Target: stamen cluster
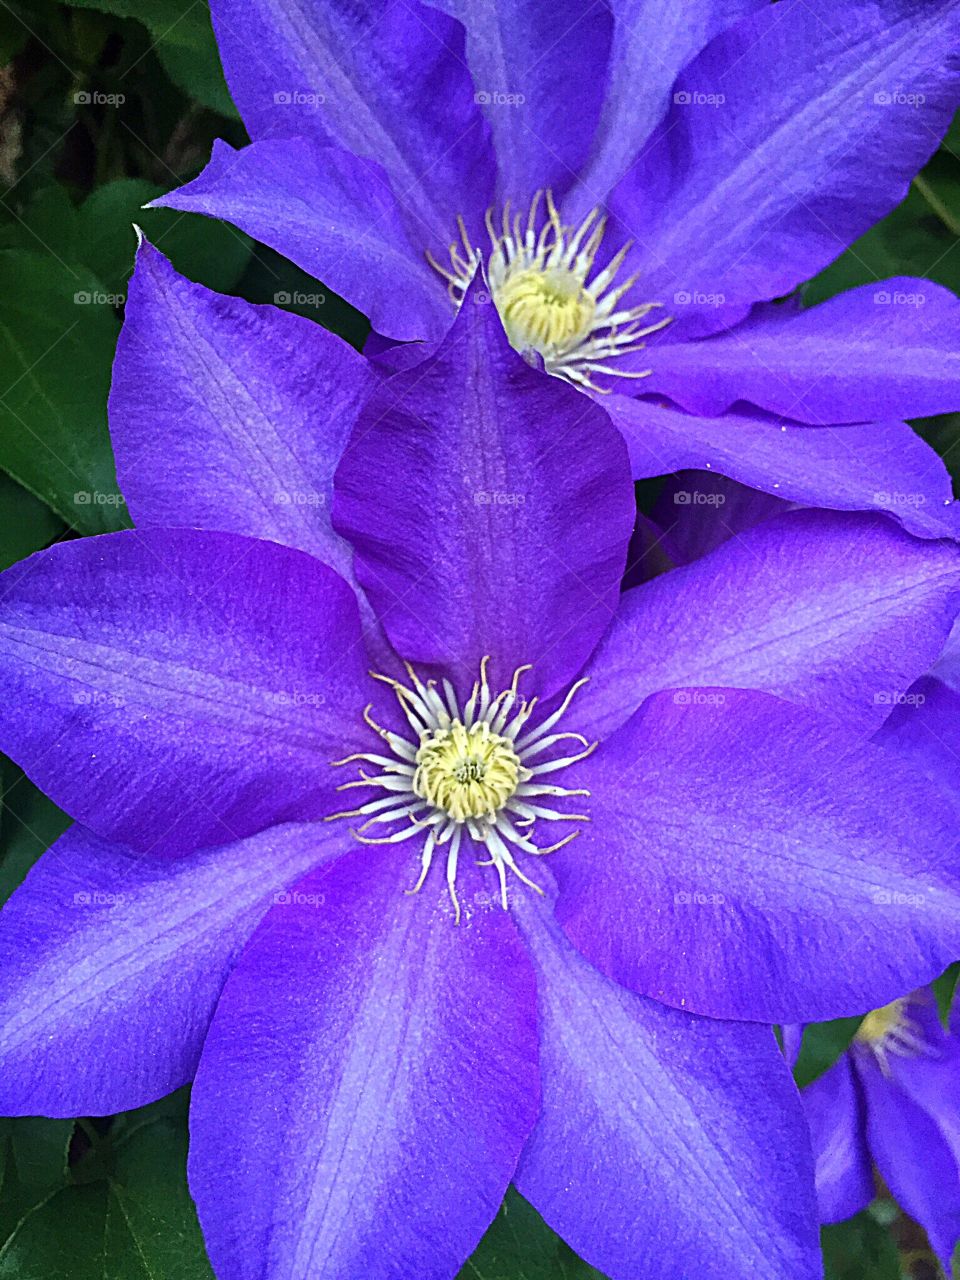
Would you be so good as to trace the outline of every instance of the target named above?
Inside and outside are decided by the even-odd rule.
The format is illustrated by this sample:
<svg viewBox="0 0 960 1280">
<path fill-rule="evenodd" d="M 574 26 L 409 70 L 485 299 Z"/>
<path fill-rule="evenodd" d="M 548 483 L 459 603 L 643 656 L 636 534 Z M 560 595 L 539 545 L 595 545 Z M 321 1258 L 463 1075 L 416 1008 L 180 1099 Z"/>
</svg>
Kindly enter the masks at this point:
<svg viewBox="0 0 960 1280">
<path fill-rule="evenodd" d="M 512 345 L 522 354 L 538 352 L 547 372 L 596 391 L 608 391 L 594 382 L 594 375 L 642 379 L 651 372 L 619 369 L 609 361 L 644 347 L 643 339 L 670 323 L 669 317 L 647 325 L 644 318 L 662 304 L 652 301 L 622 307 L 620 303 L 636 284 L 639 272 L 613 286 L 631 245 L 626 243 L 603 269 L 588 280 L 604 236 L 606 220 L 595 207 L 576 228 L 562 223 L 550 190 L 545 193 L 546 220 L 537 228 L 543 192 L 536 192 L 524 224 L 520 213 L 511 218 L 509 201 L 503 209 L 500 228 L 495 227 L 492 208 L 487 211 L 485 221 L 490 243 L 487 259 L 487 274 L 492 296 Z M 443 267 L 428 253 L 430 264 L 448 281 L 448 292 L 456 307 L 460 305 L 483 255 L 473 246 L 462 217 L 458 219 L 460 242 L 450 245 L 450 268 Z"/>
<path fill-rule="evenodd" d="M 515 851 L 541 856 L 555 851 L 579 835 L 575 830 L 545 848 L 532 842 L 535 822 L 588 822 L 587 814 L 562 812 L 541 802 L 544 797 L 586 796 L 590 792 L 562 787 L 542 780 L 582 760 L 597 747 L 579 733 L 554 731 L 584 679 L 573 685 L 559 707 L 534 728 L 527 728 L 538 699 L 524 700 L 518 693 L 519 678 L 530 666 L 517 668 L 509 688 L 494 696 L 487 681 L 487 658 L 462 709 L 451 682 L 422 681 L 407 663 L 412 688 L 377 673 L 370 674 L 392 687 L 416 742 L 388 730 L 372 719 L 370 705 L 364 711 L 364 720 L 388 746 L 393 756 L 360 752 L 333 763 L 343 765 L 355 760 L 378 767 L 377 776 L 360 769 L 361 779 L 343 784 L 339 789 L 368 788 L 388 793 L 331 818 L 362 817 L 366 820 L 352 834 L 364 844 L 396 844 L 421 835 L 423 839 L 420 873 L 412 892 L 422 889 L 437 849 L 446 846 L 446 879 L 457 922 L 462 918 L 456 887 L 458 861 L 465 834 L 489 856 L 477 865 L 494 867 L 498 873 L 502 906 L 507 907 L 506 871 L 535 890 L 542 891 L 517 864 Z M 570 756 L 541 758 L 560 741 L 573 739 L 584 748 Z M 365 835 L 368 828 L 399 823 L 399 828 L 382 836 Z"/>
</svg>

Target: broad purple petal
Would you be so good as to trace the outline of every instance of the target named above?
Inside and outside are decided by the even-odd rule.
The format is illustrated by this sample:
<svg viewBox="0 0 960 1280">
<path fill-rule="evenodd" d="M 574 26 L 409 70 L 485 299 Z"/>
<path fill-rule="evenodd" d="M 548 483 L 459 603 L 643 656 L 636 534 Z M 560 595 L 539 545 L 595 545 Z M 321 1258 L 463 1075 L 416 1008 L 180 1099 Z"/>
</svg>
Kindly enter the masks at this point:
<svg viewBox="0 0 960 1280">
<path fill-rule="evenodd" d="M 490 125 L 499 170 L 498 198 L 524 207 L 536 189 L 549 188 L 559 200 L 586 158 L 602 103 L 613 23 L 605 5 L 584 5 L 581 0 L 529 0 L 521 5 L 512 0 L 440 0 L 435 6 L 461 21 L 466 29 L 466 54 L 478 100 Z M 576 86 L 576 108 L 571 110 L 571 86 Z"/>
<path fill-rule="evenodd" d="M 613 624 L 588 664 L 589 683 L 578 696 L 576 707 L 582 732 L 603 737 L 624 722 L 650 693 L 679 686 L 720 686 L 760 689 L 821 712 L 860 733 L 875 729 L 940 653 L 960 605 L 960 551 L 954 543 L 917 540 L 881 517 L 806 510 L 778 516 L 740 534 L 693 564 L 671 571 L 624 594 Z"/>
<path fill-rule="evenodd" d="M 233 841 L 277 822 L 316 817 L 327 811 L 336 776 L 328 762 L 347 753 L 361 734 L 360 710 L 369 699 L 355 598 L 342 579 L 307 555 L 266 542 L 206 531 L 128 531 L 62 544 L 37 554 L 0 577 L 0 745 L 59 806 L 105 838 L 162 855 Z"/>
<path fill-rule="evenodd" d="M 387 382 L 367 403 L 336 475 L 334 524 L 356 547 L 356 572 L 397 652 L 407 660 L 441 667 L 465 683 L 471 683 L 485 654 L 494 657 L 497 679 L 509 679 L 515 666 L 532 662 L 531 689 L 547 694 L 575 675 L 609 623 L 616 603 L 634 516 L 634 499 L 623 443 L 602 411 L 569 385 L 530 368 L 510 347 L 495 311 L 475 283 L 450 334 L 432 358 Z"/>
<path fill-rule="evenodd" d="M 228 982 L 203 1053 L 193 1096 L 190 1178 L 212 1261 L 219 1274 L 242 1280 L 341 1280 L 349 1275 L 377 1280 L 415 1275 L 420 1280 L 449 1280 L 468 1257 L 499 1206 L 539 1107 L 533 972 L 510 917 L 496 906 L 479 908 L 461 928 L 453 925 L 440 878 L 432 878 L 419 896 L 404 895 L 408 872 L 393 850 L 365 850 L 301 881 L 288 904 L 273 907 L 247 948 Z"/>
<path fill-rule="evenodd" d="M 548 911 L 528 896 L 518 895 L 514 910 L 535 958 L 540 1015 L 543 1110 L 518 1167 L 517 1187 L 579 1254 L 614 1280 L 673 1280 L 681 1274 L 716 1280 L 749 1273 L 792 1280 L 820 1275 L 809 1143 L 796 1089 L 769 1028 L 697 1018 L 631 994 L 603 978 L 572 949 Z"/>
<path fill-rule="evenodd" d="M 960 6 L 952 0 L 918 6 L 908 0 L 838 7 L 821 0 L 794 0 L 762 9 L 717 37 L 677 80 L 671 109 L 656 139 L 611 198 L 611 208 L 646 252 L 645 293 L 652 300 L 683 303 L 682 311 L 716 326 L 746 304 L 783 295 L 823 267 L 905 197 L 912 177 L 935 150 L 956 108 Z"/>
<path fill-rule="evenodd" d="M 237 843 L 199 853 L 172 864 L 140 856 L 74 827 L 45 854 L 0 913 L 0 1111 L 8 1115 L 103 1115 L 139 1107 L 191 1080 L 221 989 L 241 948 L 283 888 L 350 843 L 322 823 L 279 826 Z"/>
<path fill-rule="evenodd" d="M 849 1053 L 843 1053 L 837 1062 L 803 1091 L 802 1097 L 810 1130 L 816 1164 L 816 1186 L 820 1220 L 824 1224 L 841 1221 L 861 1211 L 873 1200 L 875 1194 L 871 1160 L 866 1141 L 866 1118 L 864 1105 Z"/>
<path fill-rule="evenodd" d="M 731 413 L 713 419 L 685 413 L 667 405 L 614 394 L 603 397 L 603 405 L 625 437 L 635 479 L 686 469 L 717 471 L 749 486 L 795 502 L 844 510 L 878 510 L 894 516 L 909 531 L 923 537 L 955 537 L 960 531 L 960 507 L 953 503 L 951 481 L 942 459 L 903 422 L 821 427 L 786 422 L 758 413 Z"/>
<path fill-rule="evenodd" d="M 557 912 L 575 946 L 606 975 L 632 989 L 700 1014 L 777 1022 L 813 1021 L 853 1014 L 881 1005 L 938 974 L 960 952 L 957 811 L 926 779 L 874 745 L 853 743 L 826 721 L 763 693 L 694 689 L 656 695 L 588 760 L 578 766 L 577 784 L 590 790 L 589 819 L 578 840 L 550 857 L 560 888 Z"/>
<path fill-rule="evenodd" d="M 213 0 L 211 10 L 227 81 L 253 140 L 303 136 L 374 161 L 386 172 L 398 201 L 443 240 L 456 235 L 455 215 L 489 204 L 495 168 L 488 135 L 464 60 L 464 32 L 458 22 L 414 0 L 398 5 L 386 0 L 364 0 L 360 4 L 332 5 L 322 0 Z"/>
<path fill-rule="evenodd" d="M 936 782 L 938 786 L 960 800 L 960 693 L 932 675 L 919 680 L 907 691 L 890 700 L 890 715 L 875 736 L 875 741 L 909 761 Z"/>
<path fill-rule="evenodd" d="M 143 242 L 131 282 L 114 370 L 110 402 L 111 432 L 118 463 L 118 475 L 134 521 L 140 527 L 190 526 L 262 537 L 309 552 L 348 578 L 353 555 L 330 525 L 333 474 L 363 398 L 375 381 L 367 361 L 341 340 L 300 316 L 218 295 L 181 277 L 155 248 Z"/>
<path fill-rule="evenodd" d="M 883 1074 L 879 1064 L 867 1053 L 858 1060 L 858 1073 L 866 1098 L 868 1143 L 880 1175 L 903 1210 L 921 1224 L 946 1273 L 950 1274 L 952 1253 L 960 1237 L 960 1169 L 933 1116 L 915 1103 Z"/>
<path fill-rule="evenodd" d="M 894 278 L 858 288 L 804 311 L 785 304 L 759 307 L 747 321 L 716 336 L 690 342 L 659 342 L 649 354 L 650 378 L 643 389 L 664 393 L 690 412 L 716 417 L 740 401 L 814 425 L 930 416 L 960 408 L 960 301 L 948 290 L 922 279 Z"/>
<path fill-rule="evenodd" d="M 237 152 L 218 140 L 207 168 L 194 181 L 154 201 L 153 205 L 225 219 L 277 250 L 362 310 L 378 331 L 396 339 L 440 338 L 452 322 L 453 313 L 442 278 L 428 263 L 423 253 L 433 242 L 420 225 L 414 227 L 396 199 L 381 166 L 336 148 L 320 146 L 309 138 L 259 140 Z M 440 249 L 450 240 L 446 232 L 434 246 Z"/>
<path fill-rule="evenodd" d="M 667 111 L 675 79 L 681 70 L 721 30 L 760 7 L 762 0 L 690 0 L 681 6 L 662 0 L 612 0 L 614 31 L 603 107 L 590 158 L 569 208 L 572 214 L 585 214 L 593 204 L 603 202 L 634 161 Z"/>
</svg>

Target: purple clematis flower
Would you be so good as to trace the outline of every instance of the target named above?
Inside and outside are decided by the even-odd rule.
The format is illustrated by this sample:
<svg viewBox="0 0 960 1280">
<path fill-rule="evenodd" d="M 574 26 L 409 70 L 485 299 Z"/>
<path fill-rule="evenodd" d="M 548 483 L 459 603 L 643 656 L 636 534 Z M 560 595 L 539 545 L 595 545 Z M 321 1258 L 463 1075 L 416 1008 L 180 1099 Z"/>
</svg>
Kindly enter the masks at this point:
<svg viewBox="0 0 960 1280">
<path fill-rule="evenodd" d="M 111 397 L 114 446 L 138 529 L 54 546 L 0 579 L 0 745 L 79 822 L 43 857 L 0 915 L 0 1110 L 11 1114 L 94 1115 L 138 1106 L 193 1079 L 190 1179 L 214 1267 L 223 1280 L 451 1278 L 493 1217 L 510 1180 L 581 1254 L 616 1280 L 761 1273 L 790 1280 L 819 1275 L 813 1181 L 801 1105 L 767 1022 L 815 1020 L 867 1009 L 939 973 L 960 946 L 956 805 L 921 771 L 866 740 L 882 718 L 875 690 L 907 690 L 938 656 L 959 608 L 960 548 L 914 538 L 878 516 L 818 511 L 779 516 L 687 566 L 620 594 L 635 505 L 623 441 L 600 408 L 568 385 L 534 371 L 511 349 L 493 308 L 468 299 L 449 335 L 423 364 L 378 382 L 362 358 L 307 321 L 198 290 L 142 246 Z"/>
<path fill-rule="evenodd" d="M 806 505 L 890 511 L 910 530 L 928 537 L 957 533 L 950 481 L 941 461 L 902 420 L 958 408 L 960 301 L 929 280 L 887 279 L 806 310 L 789 295 L 905 197 L 911 178 L 937 147 L 958 101 L 960 6 L 956 1 L 862 0 L 839 7 L 819 0 L 699 0 L 671 7 L 654 0 L 617 0 L 585 6 L 578 0 L 437 0 L 433 6 L 372 0 L 344 7 L 319 0 L 213 0 L 212 11 L 228 82 L 253 141 L 240 152 L 220 143 L 200 178 L 156 203 L 228 219 L 323 279 L 369 316 L 377 333 L 393 340 L 438 340 L 448 330 L 479 262 L 512 344 L 545 370 L 597 395 L 625 437 L 635 478 L 689 468 L 712 470 Z"/>
<path fill-rule="evenodd" d="M 960 1111 L 957 1100 L 960 1081 L 960 1022 L 954 1010 L 947 1030 L 941 1023 L 934 994 L 926 987 L 866 1015 L 851 1046 L 831 1068 L 802 1092 L 814 1144 L 819 1212 L 823 1223 L 840 1221 L 864 1209 L 875 1196 L 874 1167 L 902 1208 L 922 1225 L 947 1274 L 951 1274 L 951 1257 L 960 1237 Z"/>
</svg>

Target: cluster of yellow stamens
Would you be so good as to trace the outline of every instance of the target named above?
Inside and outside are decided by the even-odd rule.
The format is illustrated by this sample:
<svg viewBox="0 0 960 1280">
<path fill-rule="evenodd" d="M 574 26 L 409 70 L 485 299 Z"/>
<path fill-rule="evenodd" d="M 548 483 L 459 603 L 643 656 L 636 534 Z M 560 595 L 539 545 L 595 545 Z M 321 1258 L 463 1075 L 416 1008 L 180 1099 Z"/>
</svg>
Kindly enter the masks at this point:
<svg viewBox="0 0 960 1280">
<path fill-rule="evenodd" d="M 544 193 L 536 192 L 525 221 L 519 213 L 511 218 L 509 202 L 503 209 L 500 228 L 495 225 L 491 208 L 484 218 L 490 242 L 486 265 L 489 287 L 512 346 L 522 354 L 536 353 L 542 358 L 547 372 L 596 391 L 610 390 L 594 381 L 597 374 L 613 377 L 643 378 L 651 371 L 620 370 L 612 360 L 644 347 L 643 339 L 670 323 L 669 317 L 647 324 L 646 317 L 662 304 L 655 302 L 620 305 L 640 277 L 637 272 L 615 286 L 615 281 L 630 248 L 629 241 L 589 280 L 605 232 L 606 220 L 595 207 L 576 228 L 562 223 L 550 190 L 544 199 L 546 218 L 540 225 L 540 208 Z M 448 292 L 456 307 L 460 305 L 484 254 L 473 246 L 462 217 L 458 219 L 460 242 L 451 244 L 449 269 L 427 254 L 430 264 L 448 281 Z"/>
<path fill-rule="evenodd" d="M 905 1057 L 927 1055 L 930 1051 L 921 1027 L 909 1016 L 910 1003 L 921 998 L 916 994 L 911 997 L 900 997 L 887 1005 L 872 1011 L 864 1017 L 854 1037 L 855 1043 L 865 1046 L 872 1052 L 884 1074 L 889 1075 L 890 1071 L 889 1058 L 890 1054 Z"/>
<path fill-rule="evenodd" d="M 477 865 L 494 867 L 498 873 L 501 903 L 507 907 L 506 871 L 534 889 L 541 891 L 516 863 L 514 850 L 540 856 L 559 849 L 580 834 L 575 830 L 545 848 L 532 842 L 535 822 L 586 822 L 587 814 L 562 812 L 541 802 L 544 797 L 588 796 L 586 790 L 566 788 L 541 780 L 587 757 L 597 747 L 578 733 L 553 731 L 584 679 L 573 685 L 559 707 L 534 728 L 527 728 L 538 699 L 523 700 L 518 691 L 520 677 L 530 666 L 518 668 L 509 687 L 494 697 L 487 679 L 488 659 L 484 659 L 471 693 L 462 709 L 451 682 L 421 681 L 408 663 L 411 687 L 375 672 L 370 675 L 392 687 L 416 742 L 389 731 L 372 719 L 370 705 L 364 711 L 364 720 L 390 748 L 392 756 L 362 752 L 333 763 L 340 766 L 354 760 L 374 765 L 381 771 L 344 784 L 339 790 L 360 787 L 387 792 L 354 809 L 330 818 L 364 817 L 364 823 L 352 833 L 361 843 L 396 844 L 420 835 L 423 839 L 419 877 L 411 893 L 422 889 L 437 849 L 446 846 L 446 880 L 458 924 L 462 913 L 456 890 L 458 859 L 465 834 L 488 855 Z M 574 755 L 541 759 L 558 741 L 574 739 L 583 747 Z M 398 829 L 381 836 L 364 835 L 370 827 L 400 823 Z"/>
</svg>

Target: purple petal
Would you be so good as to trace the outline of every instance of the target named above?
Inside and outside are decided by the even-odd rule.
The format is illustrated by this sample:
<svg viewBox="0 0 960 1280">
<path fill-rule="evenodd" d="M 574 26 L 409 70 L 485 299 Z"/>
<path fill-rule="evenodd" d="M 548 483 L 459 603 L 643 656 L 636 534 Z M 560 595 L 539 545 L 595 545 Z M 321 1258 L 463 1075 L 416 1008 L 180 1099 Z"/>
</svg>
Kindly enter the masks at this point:
<svg viewBox="0 0 960 1280">
<path fill-rule="evenodd" d="M 111 1113 L 139 1107 L 191 1080 L 222 986 L 239 952 L 280 889 L 344 847 L 343 835 L 321 824 L 286 826 L 170 864 L 139 856 L 74 827 L 45 854 L 0 914 L 0 1104 L 3 1114 L 68 1116 Z"/>
<path fill-rule="evenodd" d="M 877 1062 L 865 1053 L 858 1061 L 858 1071 L 866 1099 L 868 1141 L 877 1169 L 891 1193 L 907 1214 L 917 1220 L 927 1233 L 932 1248 L 939 1258 L 946 1273 L 950 1275 L 952 1254 L 960 1236 L 960 1169 L 934 1118 L 883 1075 Z"/>
<path fill-rule="evenodd" d="M 917 540 L 878 517 L 808 510 L 776 517 L 738 535 L 702 559 L 631 590 L 622 597 L 614 623 L 588 664 L 589 682 L 575 704 L 582 732 L 603 737 L 628 719 L 646 696 L 659 690 L 696 685 L 760 689 L 821 712 L 862 733 L 875 729 L 940 653 L 960 605 L 960 550 L 952 543 Z"/>
<path fill-rule="evenodd" d="M 790 1023 L 782 1026 L 781 1031 L 783 1054 L 791 1069 L 796 1067 L 802 1047 L 804 1024 Z"/>
<path fill-rule="evenodd" d="M 538 1109 L 535 996 L 532 970 L 510 917 L 497 907 L 479 908 L 462 928 L 454 926 L 435 880 L 418 896 L 406 896 L 403 864 L 390 849 L 362 852 L 308 877 L 291 894 L 291 904 L 272 908 L 229 979 L 203 1053 L 193 1096 L 190 1178 L 214 1268 L 238 1280 L 280 1280 L 286 1277 L 447 1280 L 457 1272 L 496 1213 Z"/>
<path fill-rule="evenodd" d="M 745 412 L 711 419 L 690 415 L 668 406 L 612 394 L 603 398 L 603 405 L 626 439 L 635 479 L 686 469 L 717 471 L 751 487 L 794 502 L 845 510 L 877 510 L 894 515 L 907 530 L 923 537 L 955 537 L 960 531 L 959 507 L 953 504 L 951 481 L 941 458 L 902 421 L 828 427 L 800 425 Z"/>
<path fill-rule="evenodd" d="M 942 1025 L 935 996 L 929 988 L 923 988 L 909 998 L 901 1014 L 909 1023 L 909 1036 L 918 1043 L 917 1051 L 902 1053 L 890 1052 L 886 1054 L 885 1063 L 891 1081 L 936 1122 L 942 1139 L 951 1150 L 960 1169 L 960 1039 L 957 1033 L 958 1014 L 956 1000 L 951 1010 L 951 1027 L 949 1035 Z"/>
<path fill-rule="evenodd" d="M 375 382 L 367 362 L 344 342 L 300 316 L 218 295 L 181 277 L 157 250 L 144 241 L 138 253 L 114 369 L 110 404 L 112 433 L 121 485 L 138 527 L 183 525 L 262 537 L 309 552 L 347 577 L 351 571 L 351 550 L 329 525 L 333 475 L 362 399 Z"/>
<path fill-rule="evenodd" d="M 351 751 L 368 687 L 354 594 L 336 574 L 301 552 L 229 534 L 155 530 L 129 531 L 53 546 L 10 570 L 0 580 L 0 745 L 59 806 L 103 837 L 159 855 L 240 839 L 273 823 L 322 816 L 338 780 L 328 762 Z"/>
<path fill-rule="evenodd" d="M 615 23 L 605 100 L 591 155 L 574 200 L 568 207 L 573 216 L 585 214 L 594 203 L 602 203 L 636 158 L 666 113 L 675 79 L 683 67 L 720 31 L 758 8 L 763 0 L 690 0 L 681 7 L 658 0 L 611 0 Z"/>
<path fill-rule="evenodd" d="M 809 1144 L 795 1088 L 769 1028 L 696 1018 L 633 995 L 603 978 L 575 952 L 545 908 L 520 894 L 515 911 L 535 958 L 540 1012 L 543 1108 L 519 1167 L 516 1186 L 582 1257 L 616 1280 L 673 1280 L 681 1274 L 716 1280 L 749 1273 L 792 1280 L 820 1275 Z"/>
<path fill-rule="evenodd" d="M 575 675 L 607 626 L 615 606 L 636 508 L 623 444 L 604 413 L 569 385 L 530 368 L 510 347 L 495 311 L 474 283 L 452 331 L 435 355 L 411 371 L 396 375 L 367 403 L 337 474 L 334 523 L 356 548 L 356 570 L 396 651 L 410 661 L 438 665 L 466 683 L 474 681 L 482 656 L 492 654 L 501 680 L 522 662 L 535 664 L 531 679 L 545 695 Z"/>
<path fill-rule="evenodd" d="M 827 722 L 762 693 L 713 690 L 684 690 L 653 697 L 577 771 L 577 786 L 590 790 L 589 819 L 579 840 L 550 856 L 560 887 L 558 914 L 579 950 L 609 977 L 634 990 L 701 1014 L 776 1022 L 815 1021 L 862 1012 L 938 975 L 960 950 L 960 889 L 957 882 L 957 812 L 926 779 L 874 745 L 854 743 Z"/>
<path fill-rule="evenodd" d="M 584 5 L 581 0 L 535 0 L 519 5 L 510 0 L 439 0 L 436 6 L 462 22 L 466 28 L 466 55 L 479 101 L 490 126 L 498 163 L 500 200 L 526 205 L 535 190 L 548 187 L 559 200 L 586 158 L 601 107 L 613 24 L 605 5 Z M 570 86 L 576 84 L 576 109 L 571 111 Z"/>
<path fill-rule="evenodd" d="M 653 507 L 653 518 L 664 531 L 663 546 L 674 565 L 689 564 L 722 545 L 729 539 L 772 517 L 797 509 L 795 504 L 741 484 L 723 475 L 683 470 L 667 478 Z"/>
<path fill-rule="evenodd" d="M 306 137 L 377 162 L 387 174 L 398 201 L 444 240 L 456 234 L 455 215 L 486 206 L 493 192 L 494 164 L 488 136 L 464 60 L 464 32 L 459 23 L 413 0 L 400 5 L 378 0 L 352 5 L 332 5 L 319 0 L 213 0 L 211 10 L 228 84 L 252 139 Z"/>
<path fill-rule="evenodd" d="M 825 1224 L 841 1221 L 865 1209 L 875 1196 L 871 1159 L 866 1143 L 865 1112 L 849 1053 L 844 1053 L 837 1062 L 803 1091 L 802 1097 L 810 1130 L 816 1164 L 816 1186 L 820 1221 Z"/>
<path fill-rule="evenodd" d="M 698 342 L 658 343 L 648 357 L 653 373 L 643 389 L 664 393 L 691 412 L 716 417 L 740 401 L 814 425 L 929 416 L 960 408 L 960 302 L 951 292 L 926 280 L 896 278 L 856 289 L 805 311 L 782 305 L 760 306 L 749 320 L 721 334 Z"/>
<path fill-rule="evenodd" d="M 207 168 L 194 181 L 154 201 L 153 205 L 225 219 L 273 247 L 367 314 L 375 329 L 396 339 L 440 338 L 452 322 L 453 312 L 441 277 L 428 263 L 423 252 L 434 242 L 422 227 L 413 227 L 400 207 L 380 166 L 336 148 L 321 147 L 310 139 L 277 139 L 258 141 L 238 152 L 218 140 Z M 445 231 L 438 244 L 449 243 L 450 233 Z"/>
<path fill-rule="evenodd" d="M 891 698 L 892 709 L 888 718 L 875 736 L 875 741 L 908 760 L 955 798 L 960 800 L 960 693 L 933 676 L 920 679 L 905 693 Z"/>
<path fill-rule="evenodd" d="M 614 212 L 645 249 L 647 264 L 644 282 L 646 296 L 718 324 L 740 306 L 781 296 L 814 274 L 905 197 L 912 177 L 937 147 L 956 107 L 960 10 L 954 0 L 918 6 L 908 0 L 837 7 L 822 0 L 795 0 L 763 9 L 716 38 L 678 79 L 672 109 L 655 140 L 609 201 Z"/>
</svg>

